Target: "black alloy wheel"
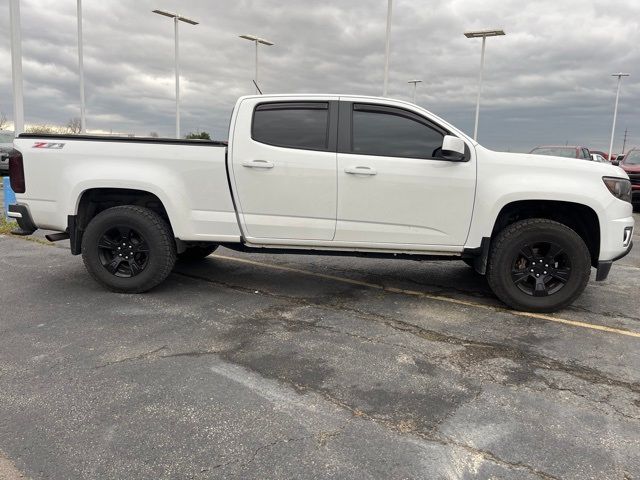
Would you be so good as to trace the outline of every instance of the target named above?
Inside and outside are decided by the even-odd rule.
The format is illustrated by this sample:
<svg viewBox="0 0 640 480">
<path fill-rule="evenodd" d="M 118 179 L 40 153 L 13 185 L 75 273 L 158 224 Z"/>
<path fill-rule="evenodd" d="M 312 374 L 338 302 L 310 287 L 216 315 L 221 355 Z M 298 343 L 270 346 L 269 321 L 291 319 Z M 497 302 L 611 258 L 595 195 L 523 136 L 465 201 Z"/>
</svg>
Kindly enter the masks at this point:
<svg viewBox="0 0 640 480">
<path fill-rule="evenodd" d="M 165 280 L 172 270 L 176 260 L 176 242 L 169 223 L 156 212 L 144 207 L 131 205 L 111 207 L 99 213 L 89 222 L 82 238 L 82 255 L 85 266 L 93 278 L 111 291 L 122 293 L 141 293 L 150 290 Z"/>
<path fill-rule="evenodd" d="M 571 263 L 569 255 L 561 246 L 554 242 L 539 242 L 537 243 L 524 245 L 517 254 L 512 265 L 511 278 L 519 290 L 531 296 L 541 297 L 555 294 L 565 286 L 571 275 Z"/>
<path fill-rule="evenodd" d="M 103 233 L 98 242 L 99 257 L 102 265 L 111 274 L 121 278 L 129 278 L 134 277 L 141 273 L 147 266 L 149 259 L 149 247 L 144 237 L 140 232 L 125 225 L 119 225 L 108 229 Z"/>
<path fill-rule="evenodd" d="M 498 298 L 515 310 L 538 312 L 554 312 L 571 304 L 584 290 L 589 280 L 592 261 L 591 254 L 584 240 L 577 232 L 565 225 L 549 219 L 532 218 L 518 221 L 509 225 L 492 238 L 487 268 L 487 279 L 491 288 Z"/>
</svg>

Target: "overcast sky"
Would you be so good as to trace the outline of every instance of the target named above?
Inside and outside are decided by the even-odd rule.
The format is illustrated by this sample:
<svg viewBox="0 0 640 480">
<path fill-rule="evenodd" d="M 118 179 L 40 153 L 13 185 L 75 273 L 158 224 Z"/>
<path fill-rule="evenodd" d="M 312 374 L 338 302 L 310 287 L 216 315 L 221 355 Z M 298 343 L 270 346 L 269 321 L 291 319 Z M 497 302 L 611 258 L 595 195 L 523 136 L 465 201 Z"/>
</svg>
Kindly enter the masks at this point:
<svg viewBox="0 0 640 480">
<path fill-rule="evenodd" d="M 389 96 L 407 100 L 412 97 L 408 79 L 420 78 L 417 103 L 472 134 L 481 40 L 464 38 L 464 30 L 501 27 L 508 35 L 488 39 L 479 134 L 480 142 L 490 148 L 526 151 L 539 144 L 579 144 L 602 150 L 608 148 L 616 84 L 611 72 L 624 71 L 632 74 L 623 83 L 614 151 L 621 148 L 624 129 L 630 130 L 627 147 L 640 144 L 640 0 L 513 0 L 395 0 L 392 29 Z M 88 128 L 145 135 L 153 131 L 170 137 L 174 131 L 173 21 L 150 12 L 157 8 L 177 11 L 202 23 L 196 26 L 181 24 L 182 132 L 204 129 L 220 140 L 226 138 L 230 111 L 239 95 L 253 93 L 253 45 L 237 36 L 244 33 L 256 34 L 277 43 L 261 50 L 260 85 L 265 93 L 314 92 L 377 95 L 382 93 L 387 0 L 84 0 L 85 64 Z M 25 88 L 26 123 L 62 124 L 79 115 L 75 0 L 21 0 Z M 0 17 L 0 111 L 12 117 L 9 23 L 8 1 L 2 0 Z"/>
</svg>

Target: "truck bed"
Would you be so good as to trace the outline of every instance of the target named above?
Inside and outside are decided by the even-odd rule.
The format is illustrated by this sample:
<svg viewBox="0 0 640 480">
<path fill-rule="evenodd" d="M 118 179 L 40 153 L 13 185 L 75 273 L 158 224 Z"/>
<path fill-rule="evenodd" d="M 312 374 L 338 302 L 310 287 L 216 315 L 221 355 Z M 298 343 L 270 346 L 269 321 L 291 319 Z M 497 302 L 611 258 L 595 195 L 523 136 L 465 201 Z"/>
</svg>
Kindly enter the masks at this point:
<svg viewBox="0 0 640 480">
<path fill-rule="evenodd" d="M 74 215 L 85 193 L 98 189 L 150 192 L 159 199 L 172 221 L 172 227 L 177 238 L 188 241 L 229 242 L 239 241 L 240 233 L 229 187 L 226 163 L 226 142 L 215 141 L 91 135 L 21 134 L 13 144 L 23 154 L 26 191 L 17 195 L 17 201 L 27 203 L 35 224 L 40 228 L 62 231 L 66 229 L 69 215 Z"/>
</svg>

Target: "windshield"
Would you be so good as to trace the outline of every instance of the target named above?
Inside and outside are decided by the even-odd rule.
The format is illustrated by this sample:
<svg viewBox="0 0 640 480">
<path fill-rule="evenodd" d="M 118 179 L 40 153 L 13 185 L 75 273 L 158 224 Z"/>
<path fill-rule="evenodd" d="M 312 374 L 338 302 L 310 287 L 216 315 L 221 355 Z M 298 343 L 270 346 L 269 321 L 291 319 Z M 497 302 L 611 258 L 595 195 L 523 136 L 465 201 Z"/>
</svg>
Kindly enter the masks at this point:
<svg viewBox="0 0 640 480">
<path fill-rule="evenodd" d="M 532 154 L 543 155 L 564 157 L 571 158 L 576 158 L 576 152 L 575 148 L 557 147 L 543 147 L 541 148 L 537 148 L 529 152 Z"/>
<path fill-rule="evenodd" d="M 14 133 L 9 131 L 0 131 L 0 144 L 3 143 L 13 143 L 14 137 Z"/>
<path fill-rule="evenodd" d="M 640 165 L 640 150 L 636 150 L 629 152 L 625 157 L 623 163 L 626 165 Z"/>
</svg>

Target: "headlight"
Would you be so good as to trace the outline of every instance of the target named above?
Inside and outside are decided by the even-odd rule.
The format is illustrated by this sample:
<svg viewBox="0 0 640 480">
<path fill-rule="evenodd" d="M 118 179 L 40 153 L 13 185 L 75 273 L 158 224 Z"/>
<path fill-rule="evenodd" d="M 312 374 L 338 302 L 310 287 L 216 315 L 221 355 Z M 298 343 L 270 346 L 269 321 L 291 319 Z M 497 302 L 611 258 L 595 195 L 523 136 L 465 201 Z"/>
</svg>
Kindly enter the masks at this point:
<svg viewBox="0 0 640 480">
<path fill-rule="evenodd" d="M 632 189 L 630 180 L 621 178 L 611 177 L 603 177 L 603 181 L 611 193 L 617 198 L 624 201 L 631 203 L 631 193 Z"/>
</svg>

